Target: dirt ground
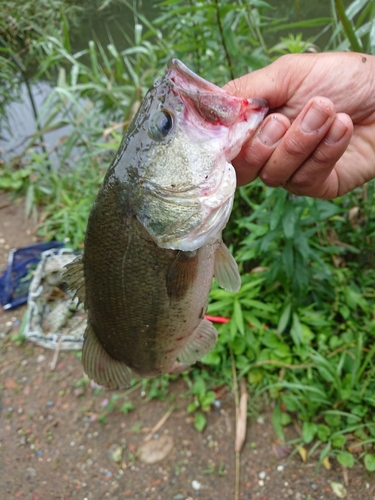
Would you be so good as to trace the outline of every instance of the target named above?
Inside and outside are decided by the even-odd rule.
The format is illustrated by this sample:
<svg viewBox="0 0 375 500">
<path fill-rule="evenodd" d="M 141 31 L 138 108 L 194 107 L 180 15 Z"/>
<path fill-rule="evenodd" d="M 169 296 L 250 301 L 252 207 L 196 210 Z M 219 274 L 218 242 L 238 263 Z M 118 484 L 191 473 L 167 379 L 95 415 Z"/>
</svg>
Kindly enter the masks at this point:
<svg viewBox="0 0 375 500">
<path fill-rule="evenodd" d="M 85 378 L 76 352 L 60 351 L 53 371 L 50 366 L 55 352 L 27 343 L 17 345 L 14 338 L 25 310 L 21 308 L 14 311 L 0 313 L 0 499 L 60 500 L 74 498 L 81 500 L 121 499 L 185 500 L 198 498 L 202 500 L 234 499 L 235 471 L 235 417 L 234 398 L 229 388 L 220 393 L 208 416 L 208 425 L 202 434 L 195 430 L 192 417 L 185 411 L 189 402 L 186 384 L 183 380 L 173 381 L 166 399 L 147 401 L 141 387 L 124 398 L 122 392 L 106 392 L 93 387 Z M 375 500 L 375 478 L 358 465 L 347 472 L 334 460 L 330 471 L 323 467 L 318 468 L 316 459 L 304 464 L 297 453 L 280 458 L 283 448 L 278 445 L 272 428 L 270 408 L 265 407 L 257 418 L 249 419 L 246 442 L 241 455 L 240 499 L 265 500 L 333 500 L 341 497 L 350 500 Z M 0 274 L 5 267 L 9 249 L 33 243 L 33 225 L 24 221 L 23 202 L 7 204 L 7 196 L 0 193 Z M 141 461 L 141 446 L 146 440 L 149 446 L 157 444 L 164 450 L 167 445 L 171 449 L 165 458 L 153 465 Z M 118 409 L 105 412 L 108 401 L 117 393 L 122 402 L 132 403 L 134 409 L 125 414 Z M 346 496 L 338 496 L 332 491 L 331 482 L 346 484 Z M 172 407 L 172 412 L 160 429 L 152 433 L 148 442 L 147 435 Z M 292 428 L 288 437 L 296 437 L 296 431 Z"/>
</svg>

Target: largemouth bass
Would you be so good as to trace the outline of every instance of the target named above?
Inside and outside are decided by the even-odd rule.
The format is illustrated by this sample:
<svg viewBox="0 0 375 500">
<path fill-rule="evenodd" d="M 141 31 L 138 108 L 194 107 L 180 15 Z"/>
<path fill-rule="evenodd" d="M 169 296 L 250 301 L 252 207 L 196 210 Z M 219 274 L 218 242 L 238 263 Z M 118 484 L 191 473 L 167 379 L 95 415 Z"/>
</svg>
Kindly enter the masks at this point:
<svg viewBox="0 0 375 500">
<path fill-rule="evenodd" d="M 241 282 L 236 263 L 221 238 L 221 233 L 230 216 L 236 184 L 235 170 L 229 162 L 239 153 L 242 144 L 249 138 L 266 114 L 268 106 L 264 100 L 234 97 L 198 76 L 176 59 L 169 61 L 167 73 L 149 90 L 128 130 L 108 171 L 89 216 L 83 255 L 68 266 L 65 279 L 89 312 L 82 354 L 83 367 L 88 376 L 101 385 L 111 388 L 121 388 L 129 385 L 133 372 L 142 377 L 152 377 L 173 371 L 179 364 L 190 365 L 208 353 L 217 341 L 217 330 L 204 316 L 213 275 L 220 286 L 230 291 L 238 292 Z"/>
</svg>

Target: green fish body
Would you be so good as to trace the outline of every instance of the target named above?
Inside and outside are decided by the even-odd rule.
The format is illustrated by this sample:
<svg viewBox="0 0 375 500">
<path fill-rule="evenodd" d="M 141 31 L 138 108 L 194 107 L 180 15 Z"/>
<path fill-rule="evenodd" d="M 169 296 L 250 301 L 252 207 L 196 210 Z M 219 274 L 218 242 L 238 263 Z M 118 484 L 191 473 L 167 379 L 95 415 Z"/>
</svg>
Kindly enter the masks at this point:
<svg viewBox="0 0 375 500">
<path fill-rule="evenodd" d="M 230 215 L 236 183 L 234 170 L 229 161 L 238 154 L 242 143 L 248 138 L 268 110 L 264 101 L 241 99 L 228 95 L 221 89 L 194 74 L 179 61 L 174 59 L 170 62 L 167 74 L 150 89 L 123 140 L 99 192 L 89 217 L 83 255 L 67 266 L 65 279 L 89 312 L 82 357 L 85 373 L 98 384 L 111 388 L 128 387 L 133 373 L 143 377 L 154 377 L 193 363 L 212 350 L 217 340 L 217 331 L 204 316 L 213 275 L 221 287 L 238 292 L 240 280 L 236 263 L 221 239 L 221 232 Z"/>
</svg>

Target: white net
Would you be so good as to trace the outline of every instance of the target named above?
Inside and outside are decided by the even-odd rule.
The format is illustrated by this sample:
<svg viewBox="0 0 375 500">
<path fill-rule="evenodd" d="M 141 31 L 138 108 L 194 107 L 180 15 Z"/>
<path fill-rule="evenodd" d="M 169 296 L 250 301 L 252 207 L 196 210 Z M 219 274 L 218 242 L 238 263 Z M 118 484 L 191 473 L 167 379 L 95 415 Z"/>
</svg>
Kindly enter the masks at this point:
<svg viewBox="0 0 375 500">
<path fill-rule="evenodd" d="M 26 339 L 44 347 L 54 349 L 82 349 L 84 332 L 86 327 L 87 315 L 81 303 L 77 308 L 78 299 L 72 300 L 73 292 L 68 290 L 61 277 L 65 265 L 74 260 L 78 255 L 70 249 L 63 248 L 58 250 L 49 250 L 42 253 L 40 261 L 36 269 L 29 289 L 26 326 L 24 332 Z"/>
</svg>

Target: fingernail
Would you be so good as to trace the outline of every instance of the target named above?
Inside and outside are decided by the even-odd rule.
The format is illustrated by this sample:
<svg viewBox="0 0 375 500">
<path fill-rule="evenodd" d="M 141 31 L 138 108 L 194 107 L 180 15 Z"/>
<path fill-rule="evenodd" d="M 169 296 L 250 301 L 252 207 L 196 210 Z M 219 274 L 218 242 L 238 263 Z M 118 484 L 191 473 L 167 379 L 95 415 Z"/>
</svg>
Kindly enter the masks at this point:
<svg viewBox="0 0 375 500">
<path fill-rule="evenodd" d="M 263 143 L 268 146 L 272 146 L 278 142 L 282 138 L 286 131 L 285 125 L 276 118 L 271 116 L 260 131 L 260 138 Z"/>
<path fill-rule="evenodd" d="M 341 140 L 343 136 L 344 136 L 348 129 L 349 128 L 338 119 L 336 119 L 331 126 L 325 139 L 326 144 L 333 144 Z"/>
<path fill-rule="evenodd" d="M 301 124 L 301 128 L 306 132 L 310 133 L 314 131 L 319 129 L 328 119 L 328 115 L 324 111 L 313 104 L 308 110 L 303 119 Z"/>
</svg>

